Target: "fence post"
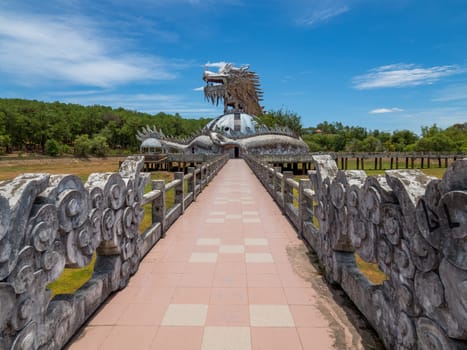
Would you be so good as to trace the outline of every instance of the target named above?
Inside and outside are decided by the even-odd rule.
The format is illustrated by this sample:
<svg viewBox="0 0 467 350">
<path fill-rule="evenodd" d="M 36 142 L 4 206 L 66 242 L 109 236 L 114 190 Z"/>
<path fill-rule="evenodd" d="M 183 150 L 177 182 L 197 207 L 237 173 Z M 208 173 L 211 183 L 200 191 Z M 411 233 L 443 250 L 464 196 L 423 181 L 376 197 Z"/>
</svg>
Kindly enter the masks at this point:
<svg viewBox="0 0 467 350">
<path fill-rule="evenodd" d="M 161 224 L 161 230 L 162 236 L 164 236 L 165 230 L 165 217 L 166 213 L 165 198 L 165 180 L 152 180 L 152 190 L 158 190 L 162 192 L 152 203 L 152 223 L 153 225 L 158 222 Z"/>
<path fill-rule="evenodd" d="M 265 170 L 267 170 L 266 187 L 268 191 L 273 197 L 274 199 L 274 175 L 275 173 L 273 168 L 269 167 Z"/>
<path fill-rule="evenodd" d="M 282 203 L 279 202 L 280 198 L 280 193 L 282 193 L 281 182 L 277 175 L 279 173 L 281 173 L 281 167 L 274 167 L 273 182 L 273 196 L 276 200 L 281 208 L 282 210 Z"/>
<path fill-rule="evenodd" d="M 299 182 L 299 193 L 298 197 L 299 213 L 299 235 L 303 237 L 304 223 L 306 221 L 311 221 L 312 219 L 311 215 L 307 209 L 308 202 L 307 198 L 304 194 L 304 190 L 307 189 L 311 189 L 311 184 L 310 180 L 306 179 L 300 179 Z"/>
<path fill-rule="evenodd" d="M 196 181 L 197 186 L 199 186 L 199 192 L 197 193 L 201 193 L 202 189 L 202 167 L 198 165 L 197 168 L 197 170 L 199 170 L 196 175 L 197 176 Z"/>
<path fill-rule="evenodd" d="M 211 163 L 208 163 L 206 166 L 206 186 L 207 186 L 210 180 L 210 173 L 211 167 Z"/>
<path fill-rule="evenodd" d="M 293 205 L 293 188 L 292 186 L 288 184 L 287 179 L 292 178 L 293 178 L 293 171 L 286 171 L 282 174 L 284 175 L 283 180 L 283 185 L 284 211 L 289 203 L 290 204 Z"/>
<path fill-rule="evenodd" d="M 183 215 L 184 211 L 184 173 L 182 172 L 175 172 L 174 177 L 175 180 L 181 180 L 181 182 L 174 188 L 175 194 L 174 201 L 175 199 L 175 204 L 181 204 L 181 212 Z"/>
<path fill-rule="evenodd" d="M 315 170 L 311 170 L 309 171 L 308 172 L 308 177 L 310 181 L 310 184 L 311 188 L 316 195 L 318 187 L 318 182 L 317 171 Z M 316 207 L 315 203 L 312 201 L 311 200 L 312 211 L 311 209 L 312 221 L 314 225 L 314 218 L 316 215 L 315 211 Z"/>
<path fill-rule="evenodd" d="M 210 169 L 211 177 L 212 179 L 215 175 L 217 171 L 218 162 L 216 159 L 214 160 L 210 163 Z"/>
<path fill-rule="evenodd" d="M 196 179 L 195 168 L 193 167 L 188 167 L 188 173 L 193 175 L 192 176 L 191 179 L 188 180 L 188 192 L 193 194 L 193 201 L 195 201 L 196 197 Z"/>
<path fill-rule="evenodd" d="M 204 188 L 207 184 L 206 167 L 206 165 L 203 165 L 201 168 L 201 189 L 205 189 Z"/>
<path fill-rule="evenodd" d="M 213 167 L 214 163 L 212 162 L 211 162 L 207 164 L 207 183 L 209 183 L 210 182 L 213 175 L 212 176 L 213 172 Z"/>
<path fill-rule="evenodd" d="M 262 163 L 261 166 L 261 170 L 262 170 L 261 174 L 262 178 L 262 181 L 266 189 L 267 189 L 271 182 L 270 183 L 269 164 L 267 163 Z"/>
</svg>

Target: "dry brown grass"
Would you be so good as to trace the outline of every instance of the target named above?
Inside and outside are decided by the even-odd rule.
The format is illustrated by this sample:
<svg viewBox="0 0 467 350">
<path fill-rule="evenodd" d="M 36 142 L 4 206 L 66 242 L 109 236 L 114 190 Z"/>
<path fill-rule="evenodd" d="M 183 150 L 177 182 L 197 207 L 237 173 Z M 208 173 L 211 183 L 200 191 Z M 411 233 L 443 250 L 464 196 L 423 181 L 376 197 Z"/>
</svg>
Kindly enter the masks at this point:
<svg viewBox="0 0 467 350">
<path fill-rule="evenodd" d="M 62 174 L 72 174 L 80 176 L 85 181 L 90 173 L 99 172 L 105 172 L 118 171 L 119 165 L 119 161 L 126 159 L 123 157 L 110 157 L 108 158 L 48 158 L 32 159 L 8 158 L 0 160 L 0 180 L 6 180 L 11 179 L 23 173 L 39 173 Z"/>
</svg>

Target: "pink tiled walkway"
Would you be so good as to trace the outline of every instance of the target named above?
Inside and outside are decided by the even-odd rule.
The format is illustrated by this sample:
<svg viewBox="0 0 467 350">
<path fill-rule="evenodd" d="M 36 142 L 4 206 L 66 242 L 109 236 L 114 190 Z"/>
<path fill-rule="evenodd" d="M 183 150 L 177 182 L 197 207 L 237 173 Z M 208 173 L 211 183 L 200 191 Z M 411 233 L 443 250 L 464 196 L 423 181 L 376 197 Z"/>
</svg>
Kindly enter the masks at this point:
<svg viewBox="0 0 467 350">
<path fill-rule="evenodd" d="M 267 350 L 330 349 L 333 343 L 328 324 L 317 308 L 317 294 L 308 283 L 295 274 L 287 256 L 286 245 L 302 244 L 297 238 L 296 233 L 243 160 L 231 160 L 167 233 L 166 238 L 160 241 L 144 259 L 137 274 L 131 279 L 128 287 L 118 293 L 94 316 L 69 349 L 110 349 L 154 349 L 169 350 L 176 349 L 231 350 L 263 349 Z"/>
</svg>

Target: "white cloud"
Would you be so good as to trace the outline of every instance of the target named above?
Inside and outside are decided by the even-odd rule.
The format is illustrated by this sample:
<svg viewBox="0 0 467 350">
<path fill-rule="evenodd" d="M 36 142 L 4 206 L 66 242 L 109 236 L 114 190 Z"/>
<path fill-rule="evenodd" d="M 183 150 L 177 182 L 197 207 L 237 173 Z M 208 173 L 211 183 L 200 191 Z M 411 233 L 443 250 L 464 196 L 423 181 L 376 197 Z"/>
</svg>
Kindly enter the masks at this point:
<svg viewBox="0 0 467 350">
<path fill-rule="evenodd" d="M 437 66 L 426 68 L 419 67 L 413 64 L 395 64 L 393 65 L 382 66 L 371 70 L 365 75 L 358 76 L 353 79 L 354 87 L 359 90 L 380 88 L 397 87 L 405 87 L 431 84 L 437 81 L 443 77 L 462 73 L 465 71 L 456 65 Z"/>
<path fill-rule="evenodd" d="M 13 13 L 0 13 L 0 70 L 12 77 L 13 81 L 27 85 L 34 85 L 41 83 L 55 81 L 63 81 L 69 83 L 100 87 L 109 87 L 134 81 L 161 80 L 174 78 L 166 62 L 159 57 L 139 55 L 122 55 L 117 48 L 124 46 L 123 40 L 107 37 L 100 32 L 94 23 L 84 18 L 77 18 L 31 15 L 20 15 Z"/>
<path fill-rule="evenodd" d="M 297 20 L 298 24 L 305 26 L 312 26 L 316 25 L 320 23 L 327 22 L 331 19 L 347 12 L 351 9 L 346 5 L 333 4 L 333 5 L 329 7 L 319 8 L 313 9 L 310 14 L 302 17 Z"/>
<path fill-rule="evenodd" d="M 394 108 L 382 108 L 374 109 L 370 111 L 369 110 L 369 114 L 383 114 L 388 113 L 401 112 L 405 110 L 396 107 Z"/>
<path fill-rule="evenodd" d="M 226 65 L 229 63 L 222 61 L 218 62 L 209 62 L 205 64 L 205 67 L 212 68 L 217 68 L 222 69 Z"/>
<path fill-rule="evenodd" d="M 198 91 L 196 92 L 203 91 L 204 91 L 204 86 L 200 86 L 202 87 L 194 88 L 193 91 Z"/>
</svg>

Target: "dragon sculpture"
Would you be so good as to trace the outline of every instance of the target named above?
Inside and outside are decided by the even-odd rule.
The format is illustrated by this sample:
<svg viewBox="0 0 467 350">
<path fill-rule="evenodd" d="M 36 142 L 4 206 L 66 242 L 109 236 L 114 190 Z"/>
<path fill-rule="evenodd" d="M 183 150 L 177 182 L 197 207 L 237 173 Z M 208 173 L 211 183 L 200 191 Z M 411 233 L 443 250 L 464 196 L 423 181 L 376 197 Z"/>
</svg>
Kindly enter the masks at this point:
<svg viewBox="0 0 467 350">
<path fill-rule="evenodd" d="M 235 111 L 243 112 L 252 115 L 258 115 L 262 113 L 264 109 L 258 104 L 262 99 L 263 93 L 260 87 L 259 76 L 254 72 L 250 71 L 248 66 L 239 67 L 235 67 L 231 64 L 225 64 L 219 68 L 217 73 L 205 70 L 203 74 L 203 79 L 207 84 L 204 89 L 205 98 L 217 106 L 223 99 L 224 107 L 224 114 L 228 113 L 230 107 Z"/>
<path fill-rule="evenodd" d="M 201 130 L 188 139 L 182 139 L 169 137 L 155 127 L 148 126 L 137 132 L 136 138 L 141 141 L 141 150 L 158 148 L 161 153 L 197 153 L 212 154 L 229 153 L 237 155 L 241 153 L 260 154 L 275 154 L 308 153 L 308 146 L 302 139 L 287 128 L 276 127 L 271 129 L 261 124 L 255 115 L 260 115 L 264 109 L 258 104 L 262 99 L 262 92 L 260 88 L 259 78 L 257 74 L 249 70 L 248 65 L 238 68 L 230 64 L 223 64 L 217 73 L 205 70 L 203 74 L 203 79 L 207 84 L 204 89 L 205 98 L 217 106 L 222 100 L 224 104 L 224 115 L 218 117 L 210 122 Z"/>
<path fill-rule="evenodd" d="M 167 153 L 195 153 L 216 154 L 223 153 L 223 149 L 236 147 L 250 154 L 271 154 L 304 153 L 308 152 L 308 147 L 300 137 L 296 137 L 289 129 L 277 127 L 273 129 L 269 129 L 264 126 L 257 129 L 255 133 L 248 135 L 237 135 L 223 131 L 218 129 L 214 131 L 207 128 L 200 131 L 188 139 L 182 139 L 165 136 L 162 131 L 147 126 L 137 133 L 137 139 L 141 141 L 144 148 L 144 141 L 150 139 L 156 139 L 160 143 L 162 152 Z"/>
</svg>

